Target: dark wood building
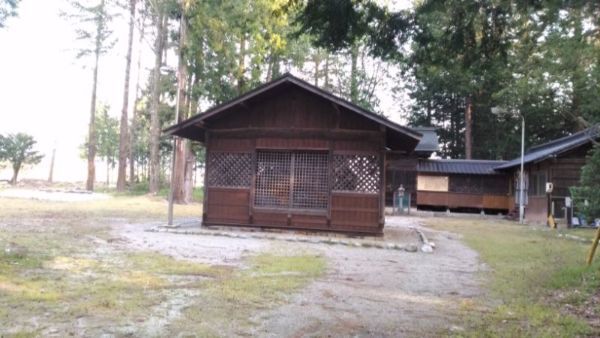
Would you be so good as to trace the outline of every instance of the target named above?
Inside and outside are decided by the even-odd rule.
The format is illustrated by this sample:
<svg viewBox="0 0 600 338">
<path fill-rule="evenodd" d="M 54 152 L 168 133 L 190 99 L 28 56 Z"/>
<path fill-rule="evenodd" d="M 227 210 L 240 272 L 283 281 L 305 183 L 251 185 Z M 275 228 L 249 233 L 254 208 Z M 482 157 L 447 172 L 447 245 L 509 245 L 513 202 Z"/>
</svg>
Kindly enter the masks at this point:
<svg viewBox="0 0 600 338">
<path fill-rule="evenodd" d="M 414 130 L 422 134 L 422 138 L 413 151 L 397 151 L 390 150 L 387 152 L 386 165 L 386 205 L 392 206 L 394 193 L 402 186 L 405 190 L 405 196 L 410 195 L 411 201 L 411 205 L 416 205 L 417 193 L 416 187 L 417 179 L 417 166 L 419 159 L 428 159 L 434 152 L 439 151 L 438 137 L 435 128 L 431 127 L 410 127 Z"/>
<path fill-rule="evenodd" d="M 381 234 L 384 224 L 386 150 L 412 152 L 423 136 L 418 132 L 396 124 L 379 115 L 361 108 L 293 76 L 286 74 L 229 102 L 219 105 L 167 129 L 165 133 L 201 142 L 206 148 L 206 165 L 203 224 L 321 230 L 376 234 Z"/>
<path fill-rule="evenodd" d="M 577 185 L 580 181 L 581 171 L 586 162 L 586 156 L 592 147 L 594 139 L 600 139 L 600 126 L 596 125 L 580 132 L 530 148 L 526 153 L 524 157 L 525 168 L 524 173 L 524 190 L 525 218 L 530 221 L 546 223 L 548 217 L 551 213 L 555 219 L 562 219 L 567 218 L 565 200 L 571 197 L 570 188 Z M 519 157 L 495 168 L 497 171 L 504 172 L 510 175 L 513 194 L 514 208 L 518 210 L 520 190 L 520 181 L 519 177 L 521 158 Z M 547 183 L 551 183 L 553 187 L 551 192 L 547 194 L 546 187 Z M 575 206 L 579 201 L 575 201 Z"/>
<path fill-rule="evenodd" d="M 417 207 L 422 208 L 441 208 L 445 209 L 498 212 L 507 213 L 512 206 L 512 201 L 510 193 L 510 182 L 508 174 L 496 171 L 494 168 L 506 162 L 501 161 L 475 160 L 442 159 L 427 159 L 418 161 L 417 170 L 418 174 L 416 186 L 417 194 Z"/>
</svg>

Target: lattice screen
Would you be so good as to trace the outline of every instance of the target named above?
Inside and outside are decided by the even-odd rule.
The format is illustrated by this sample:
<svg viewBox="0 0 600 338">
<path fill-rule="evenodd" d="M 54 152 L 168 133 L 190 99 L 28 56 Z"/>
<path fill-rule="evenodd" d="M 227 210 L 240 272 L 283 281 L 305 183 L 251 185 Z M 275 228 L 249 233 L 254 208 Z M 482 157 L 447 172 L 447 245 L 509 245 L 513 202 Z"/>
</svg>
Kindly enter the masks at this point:
<svg viewBox="0 0 600 338">
<path fill-rule="evenodd" d="M 209 187 L 250 187 L 251 183 L 252 169 L 252 154 L 248 153 L 209 152 L 207 158 L 207 183 Z"/>
<path fill-rule="evenodd" d="M 333 190 L 340 191 L 358 192 L 367 193 L 378 193 L 380 188 L 381 172 L 379 161 L 377 156 L 373 155 L 336 155 L 333 156 Z"/>
<path fill-rule="evenodd" d="M 289 207 L 290 189 L 291 163 L 292 154 L 288 152 L 257 152 L 256 184 L 255 187 L 255 205 L 269 207 Z"/>
<path fill-rule="evenodd" d="M 312 152 L 257 152 L 257 159 L 255 197 L 255 205 L 262 207 L 290 208 L 299 209 L 326 209 L 328 205 L 328 154 Z"/>
<path fill-rule="evenodd" d="M 328 153 L 301 152 L 294 154 L 293 162 L 294 172 L 293 178 L 292 205 L 293 208 L 311 209 L 326 209 L 328 204 L 328 193 L 329 189 L 328 182 Z"/>
</svg>

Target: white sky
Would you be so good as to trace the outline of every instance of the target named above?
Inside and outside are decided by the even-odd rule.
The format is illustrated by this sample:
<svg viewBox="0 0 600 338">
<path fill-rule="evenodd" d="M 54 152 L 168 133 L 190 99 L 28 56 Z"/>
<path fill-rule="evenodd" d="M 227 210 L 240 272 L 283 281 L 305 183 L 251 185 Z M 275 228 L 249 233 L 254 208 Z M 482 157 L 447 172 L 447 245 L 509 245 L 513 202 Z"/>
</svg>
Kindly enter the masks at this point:
<svg viewBox="0 0 600 338">
<path fill-rule="evenodd" d="M 84 181 L 86 176 L 86 162 L 80 158 L 79 147 L 84 141 L 88 125 L 92 77 L 91 67 L 83 68 L 87 62 L 75 59 L 75 41 L 73 23 L 59 15 L 61 10 L 66 11 L 70 8 L 66 0 L 22 0 L 18 9 L 18 16 L 8 20 L 7 27 L 0 29 L 0 134 L 23 132 L 33 135 L 38 142 L 37 150 L 46 155 L 40 164 L 32 168 L 24 168 L 19 178 L 47 179 L 52 150 L 55 145 L 57 150 L 54 172 L 54 181 Z M 106 102 L 111 106 L 110 115 L 119 116 L 122 103 L 125 44 L 127 39 L 127 17 L 115 18 L 114 29 L 118 41 L 112 51 L 101 58 L 98 89 L 98 102 Z M 382 90 L 377 93 L 381 101 L 381 107 L 393 120 L 398 120 L 397 108 L 389 90 Z M 130 94 L 130 113 L 135 91 L 137 48 L 134 44 Z M 142 58 L 143 67 L 142 85 L 153 60 L 147 45 Z M 395 9 L 410 6 L 410 0 L 390 1 L 390 8 Z M 104 181 L 106 176 L 103 164 L 98 160 L 96 180 Z M 10 169 L 0 170 L 0 179 L 9 179 L 12 173 Z"/>
<path fill-rule="evenodd" d="M 55 144 L 57 149 L 54 174 L 55 181 L 83 181 L 86 176 L 86 162 L 80 159 L 79 147 L 84 141 L 88 126 L 92 77 L 91 67 L 84 68 L 88 60 L 75 60 L 75 43 L 73 23 L 59 15 L 61 10 L 68 11 L 70 7 L 66 0 L 23 0 L 18 9 L 18 17 L 9 19 L 6 28 L 0 30 L 0 134 L 22 132 L 33 135 L 38 142 L 38 150 L 46 155 L 43 162 L 33 168 L 27 168 L 19 178 L 47 179 L 52 149 Z M 98 102 L 108 102 L 111 106 L 110 115 L 118 116 L 122 103 L 125 44 L 127 39 L 126 18 L 115 19 L 115 32 L 119 40 L 112 51 L 101 59 L 98 90 Z M 133 99 L 136 74 L 135 75 L 135 56 L 132 68 L 130 110 Z M 106 175 L 102 164 L 98 163 L 97 180 L 104 180 Z M 7 179 L 12 174 L 10 170 L 0 171 L 0 179 Z"/>
</svg>

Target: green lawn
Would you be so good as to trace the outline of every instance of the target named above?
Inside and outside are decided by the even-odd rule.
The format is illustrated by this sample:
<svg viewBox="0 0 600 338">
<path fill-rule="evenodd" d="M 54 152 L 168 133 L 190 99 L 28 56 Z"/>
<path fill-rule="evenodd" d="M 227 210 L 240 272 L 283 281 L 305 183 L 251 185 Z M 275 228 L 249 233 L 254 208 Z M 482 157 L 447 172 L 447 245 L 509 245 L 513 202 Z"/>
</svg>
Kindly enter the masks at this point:
<svg viewBox="0 0 600 338">
<path fill-rule="evenodd" d="M 521 226 L 513 222 L 492 220 L 452 219 L 432 219 L 426 220 L 427 225 L 435 229 L 444 230 L 462 234 L 464 242 L 479 253 L 482 260 L 489 267 L 489 271 L 484 273 L 484 285 L 488 292 L 487 296 L 473 304 L 464 304 L 464 315 L 467 331 L 459 335 L 469 336 L 502 337 L 540 336 L 544 337 L 600 335 L 600 328 L 589 325 L 593 320 L 589 321 L 579 314 L 589 310 L 596 319 L 600 318 L 600 302 L 586 302 L 591 295 L 600 296 L 598 292 L 600 285 L 600 257 L 590 269 L 585 266 L 585 259 L 590 245 L 558 237 L 555 231 L 529 226 Z"/>
<path fill-rule="evenodd" d="M 591 228 L 574 228 L 576 229 L 560 230 L 559 231 L 559 232 L 565 234 L 569 234 L 592 241 L 594 239 L 596 235 L 597 229 Z"/>
</svg>

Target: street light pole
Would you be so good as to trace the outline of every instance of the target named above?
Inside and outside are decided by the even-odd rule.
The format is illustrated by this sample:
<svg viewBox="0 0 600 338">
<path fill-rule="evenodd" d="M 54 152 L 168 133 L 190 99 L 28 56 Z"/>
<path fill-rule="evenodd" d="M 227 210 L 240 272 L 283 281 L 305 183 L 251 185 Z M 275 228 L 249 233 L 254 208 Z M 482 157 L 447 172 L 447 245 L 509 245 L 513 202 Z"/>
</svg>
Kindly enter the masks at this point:
<svg viewBox="0 0 600 338">
<path fill-rule="evenodd" d="M 521 149 L 521 162 L 520 175 L 519 208 L 519 220 L 520 224 L 524 224 L 524 156 L 525 134 L 525 120 L 523 115 L 521 115 L 522 122 Z"/>
</svg>

